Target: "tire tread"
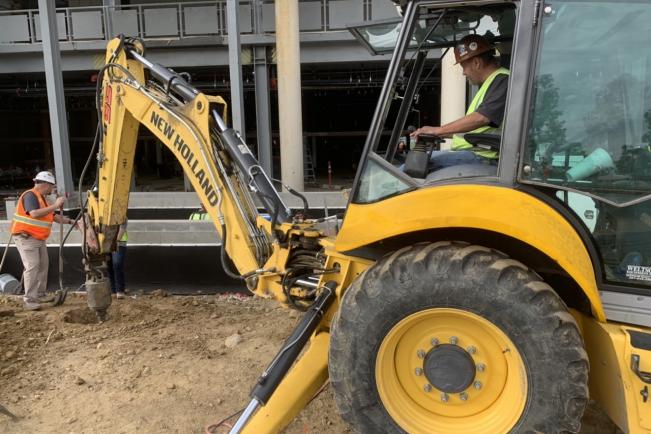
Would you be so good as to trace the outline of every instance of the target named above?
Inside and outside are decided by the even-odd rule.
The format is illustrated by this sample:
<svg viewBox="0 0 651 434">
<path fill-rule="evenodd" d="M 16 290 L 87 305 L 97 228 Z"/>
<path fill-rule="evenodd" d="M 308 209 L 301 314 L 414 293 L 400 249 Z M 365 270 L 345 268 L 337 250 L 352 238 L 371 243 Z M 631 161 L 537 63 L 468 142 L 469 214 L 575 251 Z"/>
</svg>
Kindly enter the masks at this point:
<svg viewBox="0 0 651 434">
<path fill-rule="evenodd" d="M 554 411 L 554 416 L 543 418 L 521 419 L 514 432 L 538 431 L 547 433 L 576 432 L 580 431 L 580 420 L 588 400 L 587 384 L 589 363 L 577 323 L 555 291 L 534 272 L 518 261 L 507 257 L 502 253 L 485 247 L 448 241 L 433 243 L 422 243 L 404 248 L 387 255 L 363 273 L 347 290 L 332 325 L 329 370 L 336 403 L 342 418 L 357 431 L 362 433 L 403 432 L 390 418 L 379 401 L 373 378 L 368 379 L 368 372 L 373 371 L 375 361 L 365 360 L 363 355 L 369 331 L 380 333 L 369 325 L 374 321 L 382 322 L 378 313 L 388 309 L 401 309 L 415 298 L 409 284 L 423 286 L 434 280 L 440 292 L 459 290 L 453 282 L 435 280 L 439 277 L 461 275 L 460 281 L 478 282 L 485 278 L 491 280 L 475 291 L 486 291 L 485 287 L 496 288 L 499 296 L 530 307 L 529 315 L 535 311 L 536 317 L 522 324 L 522 332 L 537 336 L 537 342 L 531 345 L 546 354 L 557 355 L 546 361 L 550 368 L 543 374 L 551 379 L 558 378 L 554 395 L 549 397 L 548 411 Z M 424 305 L 436 303 L 436 295 L 424 294 Z M 560 372 L 560 358 L 565 365 L 566 377 Z M 490 309 L 490 302 L 482 306 Z M 378 348 L 365 348 L 369 352 Z M 522 315 L 520 311 L 510 315 Z"/>
</svg>

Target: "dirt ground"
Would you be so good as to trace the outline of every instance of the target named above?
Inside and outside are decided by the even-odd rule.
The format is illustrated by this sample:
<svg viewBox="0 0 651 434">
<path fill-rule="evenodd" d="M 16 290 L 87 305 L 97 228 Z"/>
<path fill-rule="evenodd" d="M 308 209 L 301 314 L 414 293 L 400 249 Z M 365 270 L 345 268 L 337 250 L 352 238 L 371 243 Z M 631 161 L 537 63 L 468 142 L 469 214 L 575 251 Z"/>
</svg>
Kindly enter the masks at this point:
<svg viewBox="0 0 651 434">
<path fill-rule="evenodd" d="M 93 324 L 94 316 L 85 307 L 85 298 L 71 295 L 63 306 L 32 312 L 22 311 L 20 298 L 0 297 L 0 403 L 20 418 L 16 422 L 0 413 L 0 433 L 204 433 L 204 428 L 239 410 L 247 404 L 250 388 L 299 319 L 299 314 L 276 306 L 274 302 L 235 295 L 169 297 L 163 290 L 150 294 L 115 301 L 109 311 L 111 320 L 102 324 Z M 328 386 L 287 429 L 286 433 L 342 433 L 350 431 L 337 414 L 331 390 Z M 583 434 L 612 434 L 618 432 L 595 407 L 590 407 L 584 420 Z"/>
</svg>

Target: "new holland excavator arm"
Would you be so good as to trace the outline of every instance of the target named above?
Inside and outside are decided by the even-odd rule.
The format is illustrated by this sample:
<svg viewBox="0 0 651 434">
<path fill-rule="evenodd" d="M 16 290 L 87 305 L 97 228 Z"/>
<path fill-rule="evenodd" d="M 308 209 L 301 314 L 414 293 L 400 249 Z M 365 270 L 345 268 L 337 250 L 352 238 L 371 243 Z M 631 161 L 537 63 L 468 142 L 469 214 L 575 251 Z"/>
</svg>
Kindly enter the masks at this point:
<svg viewBox="0 0 651 434">
<path fill-rule="evenodd" d="M 100 121 L 99 132 L 98 171 L 95 186 L 87 193 L 83 250 L 88 305 L 102 321 L 106 319 L 111 297 L 106 274 L 106 254 L 114 250 L 119 227 L 126 219 L 138 129 L 141 125 L 147 128 L 176 156 L 211 218 L 222 240 L 221 265 L 229 276 L 244 280 L 249 290 L 260 296 L 275 299 L 284 305 L 304 311 L 305 315 L 251 391 L 251 402 L 233 432 L 275 432 L 287 425 L 327 379 L 327 353 L 330 325 L 344 288 L 369 265 L 372 261 L 349 258 L 334 251 L 334 240 L 319 229 L 324 219 L 308 220 L 302 214 L 292 215 L 238 133 L 226 125 L 226 104 L 223 98 L 205 95 L 192 87 L 182 75 L 147 60 L 142 42 L 121 37 L 108 43 L 105 63 L 98 75 L 97 105 Z M 298 362 L 292 365 L 309 340 L 311 344 Z M 257 212 L 258 202 L 271 218 L 265 218 Z"/>
<path fill-rule="evenodd" d="M 310 292 L 308 287 L 301 290 L 296 278 L 288 285 L 285 276 L 290 269 L 296 275 L 292 261 L 293 252 L 300 250 L 301 267 L 320 267 L 320 234 L 312 228 L 312 224 L 291 216 L 290 210 L 285 206 L 268 178 L 238 133 L 227 126 L 222 114 L 226 112 L 226 103 L 222 98 L 203 94 L 191 86 L 181 75 L 147 60 L 144 56 L 144 46 L 137 40 L 119 38 L 110 42 L 107 48 L 106 63 L 98 77 L 102 86 L 98 101 L 101 112 L 100 143 L 98 155 L 98 175 L 96 185 L 88 194 L 84 251 L 89 306 L 103 319 L 110 302 L 105 269 L 105 254 L 114 250 L 118 228 L 126 219 L 138 128 L 142 125 L 151 131 L 177 158 L 222 238 L 222 249 L 232 260 L 235 271 L 222 255 L 223 266 L 231 276 L 244 279 L 251 290 L 262 296 L 272 296 L 283 303 L 290 303 L 292 285 L 301 293 Z M 271 217 L 270 222 L 257 212 L 255 198 Z M 305 299 L 315 300 L 315 293 Z"/>
</svg>

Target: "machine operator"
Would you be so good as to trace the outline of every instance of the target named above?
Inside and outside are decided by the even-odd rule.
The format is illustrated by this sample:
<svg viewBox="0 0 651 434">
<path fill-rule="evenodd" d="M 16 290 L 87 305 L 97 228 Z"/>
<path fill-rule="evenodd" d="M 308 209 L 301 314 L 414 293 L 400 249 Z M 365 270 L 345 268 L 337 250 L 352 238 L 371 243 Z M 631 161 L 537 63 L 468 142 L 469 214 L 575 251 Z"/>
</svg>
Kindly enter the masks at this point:
<svg viewBox="0 0 651 434">
<path fill-rule="evenodd" d="M 412 133 L 413 138 L 423 134 L 435 135 L 441 137 L 452 137 L 451 151 L 433 151 L 431 155 L 428 168 L 430 172 L 443 168 L 463 164 L 497 164 L 498 152 L 488 150 L 470 151 L 473 146 L 464 139 L 462 133 L 491 133 L 499 130 L 503 120 L 507 95 L 509 70 L 500 66 L 500 60 L 495 48 L 486 38 L 473 34 L 463 37 L 454 48 L 456 64 L 460 64 L 463 69 L 463 73 L 471 84 L 479 86 L 479 90 L 467 110 L 466 115 L 454 121 L 442 126 L 423 126 Z"/>
</svg>

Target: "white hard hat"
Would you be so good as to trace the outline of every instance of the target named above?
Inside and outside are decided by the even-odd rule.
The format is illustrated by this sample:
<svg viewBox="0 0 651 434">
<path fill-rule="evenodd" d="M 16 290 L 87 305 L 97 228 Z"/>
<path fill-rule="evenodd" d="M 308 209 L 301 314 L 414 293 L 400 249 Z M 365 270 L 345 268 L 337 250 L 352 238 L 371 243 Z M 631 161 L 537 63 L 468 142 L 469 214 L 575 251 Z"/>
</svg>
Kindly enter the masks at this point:
<svg viewBox="0 0 651 434">
<path fill-rule="evenodd" d="M 54 176 L 51 172 L 47 171 L 42 171 L 37 174 L 33 180 L 34 181 L 41 181 L 49 183 L 53 185 L 57 184 L 56 183 L 56 180 Z"/>
</svg>

